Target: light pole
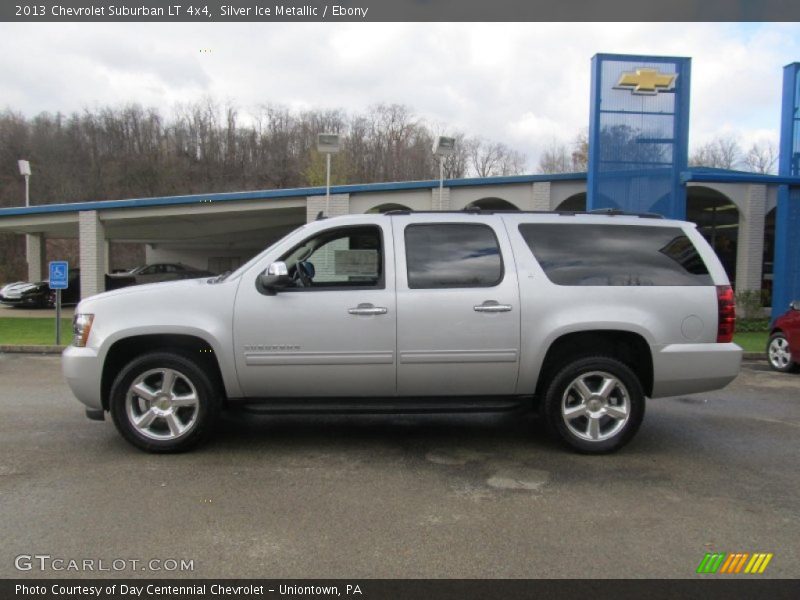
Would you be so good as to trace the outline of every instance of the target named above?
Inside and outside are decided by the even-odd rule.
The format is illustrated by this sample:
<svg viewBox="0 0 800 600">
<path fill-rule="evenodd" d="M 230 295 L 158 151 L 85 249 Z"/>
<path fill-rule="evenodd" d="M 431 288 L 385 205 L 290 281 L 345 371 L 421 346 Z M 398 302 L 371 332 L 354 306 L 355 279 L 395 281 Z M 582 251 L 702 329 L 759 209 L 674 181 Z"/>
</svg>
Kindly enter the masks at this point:
<svg viewBox="0 0 800 600">
<path fill-rule="evenodd" d="M 456 142 L 456 138 L 440 136 L 435 141 L 433 147 L 433 154 L 439 157 L 439 205 L 441 210 L 443 200 L 444 158 L 455 153 Z"/>
<path fill-rule="evenodd" d="M 340 152 L 340 138 L 338 134 L 320 133 L 318 135 L 317 148 L 318 152 L 326 154 L 326 203 L 325 216 L 329 216 L 330 188 L 331 155 Z"/>
<path fill-rule="evenodd" d="M 25 206 L 28 207 L 29 205 L 29 181 L 31 174 L 31 170 L 29 161 L 25 160 L 18 160 L 18 165 L 20 173 L 25 179 Z"/>
</svg>

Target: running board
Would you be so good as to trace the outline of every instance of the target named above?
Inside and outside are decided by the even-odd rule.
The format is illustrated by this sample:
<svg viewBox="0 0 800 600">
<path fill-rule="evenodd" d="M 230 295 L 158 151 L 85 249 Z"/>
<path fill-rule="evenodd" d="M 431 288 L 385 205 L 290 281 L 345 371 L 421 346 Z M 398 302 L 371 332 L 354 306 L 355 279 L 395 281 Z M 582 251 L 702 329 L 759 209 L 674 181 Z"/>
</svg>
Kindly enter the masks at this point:
<svg viewBox="0 0 800 600">
<path fill-rule="evenodd" d="M 490 397 L 481 397 L 471 396 L 451 398 L 431 397 L 364 399 L 342 398 L 240 398 L 228 399 L 226 407 L 257 414 L 407 414 L 508 412 L 532 407 L 532 398 L 524 396 Z"/>
</svg>

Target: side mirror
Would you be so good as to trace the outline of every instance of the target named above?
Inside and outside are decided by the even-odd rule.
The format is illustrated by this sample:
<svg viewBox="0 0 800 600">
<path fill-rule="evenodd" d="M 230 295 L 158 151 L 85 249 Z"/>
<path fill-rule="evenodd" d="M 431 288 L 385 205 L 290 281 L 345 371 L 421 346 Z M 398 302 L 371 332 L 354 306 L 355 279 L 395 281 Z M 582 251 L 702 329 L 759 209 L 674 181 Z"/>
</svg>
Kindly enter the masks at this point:
<svg viewBox="0 0 800 600">
<path fill-rule="evenodd" d="M 292 278 L 288 274 L 288 269 L 285 262 L 279 261 L 270 264 L 266 271 L 259 276 L 258 282 L 262 292 L 268 295 L 274 295 L 280 290 L 290 286 L 292 282 Z"/>
</svg>

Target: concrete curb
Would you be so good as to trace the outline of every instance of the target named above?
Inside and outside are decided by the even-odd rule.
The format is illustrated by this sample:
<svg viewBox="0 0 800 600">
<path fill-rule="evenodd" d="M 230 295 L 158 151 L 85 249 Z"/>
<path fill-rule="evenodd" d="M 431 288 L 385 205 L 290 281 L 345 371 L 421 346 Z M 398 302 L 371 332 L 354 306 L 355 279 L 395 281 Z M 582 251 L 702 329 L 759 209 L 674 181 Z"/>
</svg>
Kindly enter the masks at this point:
<svg viewBox="0 0 800 600">
<path fill-rule="evenodd" d="M 0 353 L 15 353 L 38 354 L 60 354 L 66 346 L 46 345 L 0 345 Z"/>
<path fill-rule="evenodd" d="M 60 354 L 66 346 L 46 345 L 0 345 L 0 353 L 18 353 L 41 354 Z M 765 354 L 761 352 L 743 352 L 743 360 L 752 361 L 761 361 L 766 360 Z"/>
</svg>

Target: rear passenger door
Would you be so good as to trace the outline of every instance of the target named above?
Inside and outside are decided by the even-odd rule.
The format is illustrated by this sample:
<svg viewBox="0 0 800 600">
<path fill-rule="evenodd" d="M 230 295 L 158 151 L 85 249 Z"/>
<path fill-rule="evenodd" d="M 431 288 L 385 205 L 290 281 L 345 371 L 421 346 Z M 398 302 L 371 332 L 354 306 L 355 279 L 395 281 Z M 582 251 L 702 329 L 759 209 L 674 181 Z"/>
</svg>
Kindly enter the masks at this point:
<svg viewBox="0 0 800 600">
<path fill-rule="evenodd" d="M 495 216 L 455 215 L 443 220 L 441 215 L 392 216 L 396 251 L 398 372 L 397 377 L 398 393 L 402 396 L 515 394 L 519 363 L 520 331 L 519 293 L 515 266 L 509 242 L 501 219 Z"/>
</svg>

